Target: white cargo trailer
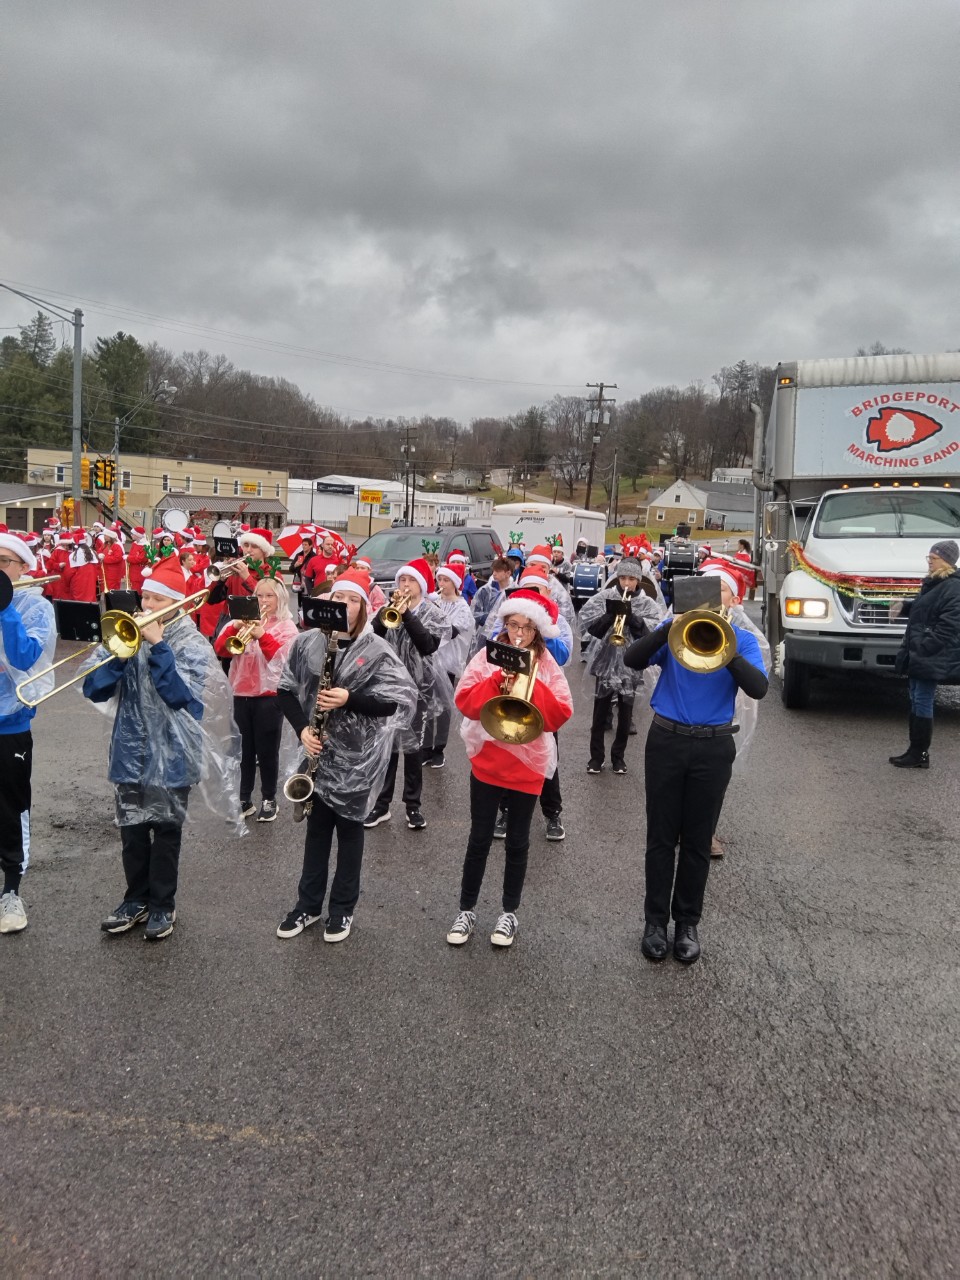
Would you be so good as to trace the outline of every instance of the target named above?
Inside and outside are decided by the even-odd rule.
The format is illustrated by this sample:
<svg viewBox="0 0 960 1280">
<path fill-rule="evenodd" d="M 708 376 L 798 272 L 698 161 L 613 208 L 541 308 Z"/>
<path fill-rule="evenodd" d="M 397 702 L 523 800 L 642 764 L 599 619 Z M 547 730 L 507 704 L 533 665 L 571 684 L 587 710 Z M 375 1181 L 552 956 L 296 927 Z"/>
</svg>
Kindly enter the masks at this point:
<svg viewBox="0 0 960 1280">
<path fill-rule="evenodd" d="M 602 551 L 605 542 L 606 522 L 604 514 L 566 505 L 531 501 L 495 505 L 491 519 L 502 546 L 506 549 L 510 544 L 510 533 L 522 534 L 527 552 L 535 545 L 544 543 L 548 536 L 562 535 L 564 553 L 568 558 L 573 554 L 578 540 L 582 538 L 590 545 Z"/>
</svg>

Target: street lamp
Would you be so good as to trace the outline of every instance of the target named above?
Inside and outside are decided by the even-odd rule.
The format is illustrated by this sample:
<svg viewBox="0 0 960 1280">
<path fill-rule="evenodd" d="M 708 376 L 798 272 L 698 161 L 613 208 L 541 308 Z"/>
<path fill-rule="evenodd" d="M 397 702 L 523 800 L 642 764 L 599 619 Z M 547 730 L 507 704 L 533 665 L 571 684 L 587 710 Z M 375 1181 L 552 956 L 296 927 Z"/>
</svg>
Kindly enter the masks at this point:
<svg viewBox="0 0 960 1280">
<path fill-rule="evenodd" d="M 179 389 L 164 378 L 154 391 L 144 396 L 123 418 L 115 417 L 114 428 L 114 481 L 113 508 L 114 520 L 119 519 L 121 479 L 120 462 L 120 431 L 147 402 L 155 403 L 176 394 Z"/>
</svg>

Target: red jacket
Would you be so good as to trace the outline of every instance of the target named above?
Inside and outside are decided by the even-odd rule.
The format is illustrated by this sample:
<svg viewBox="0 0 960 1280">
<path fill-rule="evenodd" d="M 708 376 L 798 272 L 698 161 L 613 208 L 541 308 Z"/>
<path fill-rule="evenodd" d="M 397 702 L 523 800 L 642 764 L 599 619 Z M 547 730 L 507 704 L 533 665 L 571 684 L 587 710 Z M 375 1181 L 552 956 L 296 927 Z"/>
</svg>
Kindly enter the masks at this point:
<svg viewBox="0 0 960 1280">
<path fill-rule="evenodd" d="M 146 563 L 146 557 L 145 546 L 141 543 L 132 543 L 127 558 L 130 588 L 138 593 L 142 590 L 143 578 L 143 570 Z"/>
<path fill-rule="evenodd" d="M 106 583 L 106 590 L 111 591 L 123 589 L 125 573 L 125 559 L 123 551 L 118 542 L 107 542 L 102 559 L 103 570 Z"/>
<path fill-rule="evenodd" d="M 96 602 L 100 577 L 100 566 L 98 562 L 78 566 L 68 565 L 62 576 L 62 598 L 75 601 Z"/>
</svg>

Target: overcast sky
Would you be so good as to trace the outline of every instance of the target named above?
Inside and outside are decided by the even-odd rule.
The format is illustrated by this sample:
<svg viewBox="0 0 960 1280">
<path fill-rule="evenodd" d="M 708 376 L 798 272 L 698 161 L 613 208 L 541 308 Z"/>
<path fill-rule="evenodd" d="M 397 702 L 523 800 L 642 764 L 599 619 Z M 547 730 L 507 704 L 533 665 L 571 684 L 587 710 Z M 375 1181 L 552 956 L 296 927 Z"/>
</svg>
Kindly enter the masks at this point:
<svg viewBox="0 0 960 1280">
<path fill-rule="evenodd" d="M 164 0 L 164 4 L 7 0 L 0 51 L 4 90 L 0 278 L 85 310 L 88 339 L 122 329 L 172 348 L 223 351 L 239 366 L 290 378 L 319 402 L 351 415 L 448 414 L 460 419 L 512 411 L 593 380 L 617 381 L 621 400 L 659 384 L 707 380 L 721 364 L 849 354 L 876 339 L 918 352 L 960 347 L 959 5 L 956 0 L 753 0 L 351 0 L 347 2 Z M 26 322 L 32 309 L 0 291 L 0 326 Z"/>
</svg>

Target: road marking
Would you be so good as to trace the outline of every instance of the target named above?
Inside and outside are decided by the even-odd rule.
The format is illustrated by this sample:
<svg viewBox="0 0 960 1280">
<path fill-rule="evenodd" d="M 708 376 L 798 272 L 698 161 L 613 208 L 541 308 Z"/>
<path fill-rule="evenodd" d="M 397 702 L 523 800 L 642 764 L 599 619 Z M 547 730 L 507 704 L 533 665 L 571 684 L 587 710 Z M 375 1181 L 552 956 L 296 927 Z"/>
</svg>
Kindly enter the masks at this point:
<svg viewBox="0 0 960 1280">
<path fill-rule="evenodd" d="M 30 1123 L 78 1126 L 114 1134 L 134 1133 L 149 1138 L 157 1134 L 178 1135 L 204 1142 L 226 1141 L 237 1144 L 247 1144 L 267 1149 L 316 1146 L 316 1138 L 262 1129 L 255 1126 L 233 1127 L 217 1123 L 171 1120 L 160 1120 L 133 1115 L 126 1116 L 94 1111 L 77 1110 L 33 1104 L 8 1104 L 0 1105 L 0 1121 L 24 1121 Z"/>
</svg>

